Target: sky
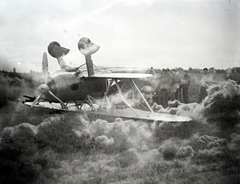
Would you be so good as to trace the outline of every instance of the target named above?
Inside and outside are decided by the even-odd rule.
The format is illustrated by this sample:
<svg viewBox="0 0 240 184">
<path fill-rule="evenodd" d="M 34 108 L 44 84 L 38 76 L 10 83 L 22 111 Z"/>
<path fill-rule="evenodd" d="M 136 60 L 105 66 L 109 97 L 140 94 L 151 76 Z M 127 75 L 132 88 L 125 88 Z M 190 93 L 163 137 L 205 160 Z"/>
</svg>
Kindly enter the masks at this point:
<svg viewBox="0 0 240 184">
<path fill-rule="evenodd" d="M 85 59 L 76 46 L 81 37 L 88 37 L 94 43 L 100 46 L 99 51 L 92 56 L 93 63 L 98 66 L 121 67 L 137 67 L 172 68 L 181 67 L 185 69 L 192 68 L 208 68 L 213 67 L 217 69 L 223 69 L 240 66 L 240 0 L 97 0 L 41 0 L 37 1 L 27 0 L 0 0 L 0 70 L 12 70 L 14 66 L 18 72 L 41 71 L 42 69 L 41 65 L 43 52 L 47 52 L 47 47 L 50 42 L 55 41 L 59 42 L 63 47 L 71 49 L 64 59 L 69 66 L 78 66 L 85 63 Z M 49 69 L 51 71 L 59 69 L 57 60 L 48 54 Z"/>
</svg>

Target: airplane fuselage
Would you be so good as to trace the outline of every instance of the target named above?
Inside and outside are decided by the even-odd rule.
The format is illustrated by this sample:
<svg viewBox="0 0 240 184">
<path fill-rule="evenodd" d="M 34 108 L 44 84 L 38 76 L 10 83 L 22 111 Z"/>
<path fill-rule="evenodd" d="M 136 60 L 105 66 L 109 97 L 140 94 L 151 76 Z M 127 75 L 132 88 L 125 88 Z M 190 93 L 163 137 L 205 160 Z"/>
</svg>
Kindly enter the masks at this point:
<svg viewBox="0 0 240 184">
<path fill-rule="evenodd" d="M 53 94 L 54 94 L 64 102 L 69 102 L 81 100 L 84 100 L 87 95 L 89 95 L 95 98 L 102 98 L 106 89 L 107 80 L 105 79 L 99 79 L 88 77 L 76 76 L 75 77 L 74 72 L 67 72 L 67 71 L 63 69 L 54 72 L 51 74 L 51 78 L 48 79 L 48 83 L 49 88 Z M 57 101 L 55 99 L 50 96 L 50 95 L 46 94 L 45 97 L 53 101 Z"/>
</svg>

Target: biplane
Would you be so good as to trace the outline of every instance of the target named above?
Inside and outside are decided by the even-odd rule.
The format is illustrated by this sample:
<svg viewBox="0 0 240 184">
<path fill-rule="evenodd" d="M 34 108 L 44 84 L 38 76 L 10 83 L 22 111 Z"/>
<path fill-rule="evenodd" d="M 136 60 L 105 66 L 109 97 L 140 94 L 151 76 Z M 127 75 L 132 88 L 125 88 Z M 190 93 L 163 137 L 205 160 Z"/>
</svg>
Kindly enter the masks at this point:
<svg viewBox="0 0 240 184">
<path fill-rule="evenodd" d="M 43 83 L 38 88 L 39 96 L 35 97 L 24 96 L 27 98 L 23 103 L 26 105 L 36 108 L 45 108 L 55 110 L 59 112 L 74 112 L 85 113 L 92 119 L 100 118 L 110 120 L 119 117 L 123 119 L 130 119 L 152 121 L 175 122 L 186 122 L 191 121 L 191 118 L 187 117 L 154 112 L 134 80 L 151 77 L 151 74 L 141 73 L 114 73 L 110 70 L 102 69 L 94 65 L 91 56 L 99 50 L 100 46 L 91 42 L 89 38 L 83 37 L 78 43 L 78 48 L 81 54 L 85 55 L 85 64 L 78 67 L 69 67 L 65 62 L 63 58 L 69 51 L 69 49 L 63 47 L 56 41 L 51 42 L 48 47 L 48 53 L 57 60 L 61 69 L 53 71 L 50 75 L 48 71 L 48 60 L 46 51 L 43 54 L 42 65 Z M 138 108 L 140 103 L 143 108 Z"/>
</svg>

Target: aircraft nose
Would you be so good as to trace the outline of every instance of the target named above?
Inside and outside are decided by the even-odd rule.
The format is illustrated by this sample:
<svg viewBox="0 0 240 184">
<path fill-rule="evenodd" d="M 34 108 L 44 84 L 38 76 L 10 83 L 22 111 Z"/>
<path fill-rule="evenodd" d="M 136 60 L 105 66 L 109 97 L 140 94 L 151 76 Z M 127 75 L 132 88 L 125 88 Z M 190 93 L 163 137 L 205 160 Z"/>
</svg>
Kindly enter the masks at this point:
<svg viewBox="0 0 240 184">
<path fill-rule="evenodd" d="M 46 84 L 41 84 L 37 89 L 40 93 L 45 94 L 49 89 L 48 85 Z"/>
</svg>

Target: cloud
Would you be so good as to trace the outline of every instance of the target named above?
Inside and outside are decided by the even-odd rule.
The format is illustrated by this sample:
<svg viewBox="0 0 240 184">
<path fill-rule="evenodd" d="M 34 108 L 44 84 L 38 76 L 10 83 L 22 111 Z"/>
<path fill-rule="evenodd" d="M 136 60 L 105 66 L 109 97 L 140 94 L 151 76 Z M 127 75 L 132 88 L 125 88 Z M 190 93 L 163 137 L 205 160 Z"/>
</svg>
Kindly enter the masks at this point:
<svg viewBox="0 0 240 184">
<path fill-rule="evenodd" d="M 155 1 L 156 0 L 130 0 L 132 1 L 124 0 L 119 1 L 125 5 L 125 6 L 136 7 L 134 6 L 139 6 L 143 5 L 148 6 L 152 5 Z"/>
</svg>

